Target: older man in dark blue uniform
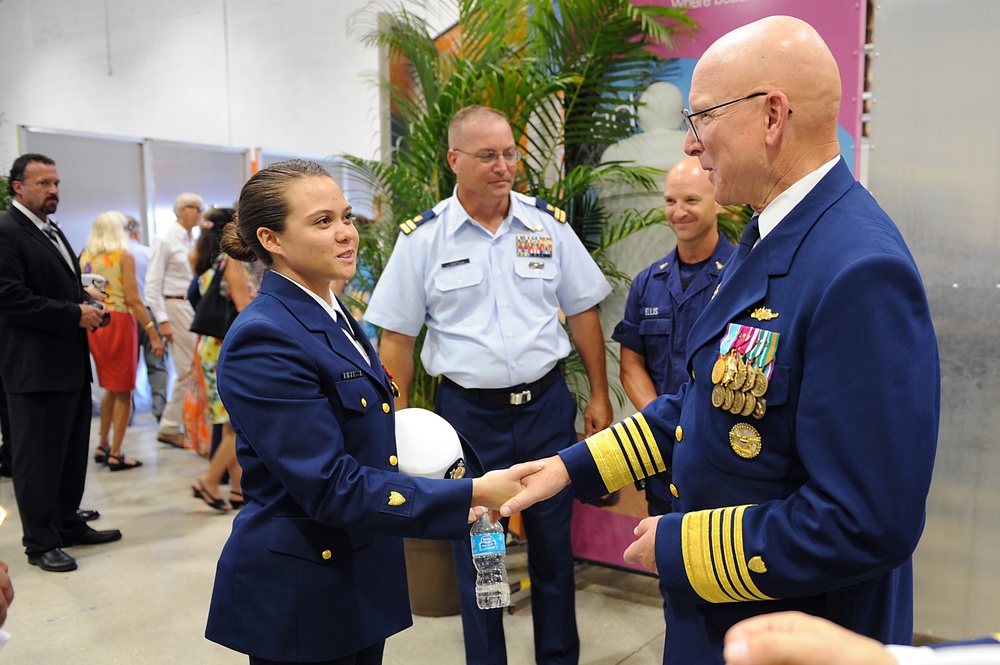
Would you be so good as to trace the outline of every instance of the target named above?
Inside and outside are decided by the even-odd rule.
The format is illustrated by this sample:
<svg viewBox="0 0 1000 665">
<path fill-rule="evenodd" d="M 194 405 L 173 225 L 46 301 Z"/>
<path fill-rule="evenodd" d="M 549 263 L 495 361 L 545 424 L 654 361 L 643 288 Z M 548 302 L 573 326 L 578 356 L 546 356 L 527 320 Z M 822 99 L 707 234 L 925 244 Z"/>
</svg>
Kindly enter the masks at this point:
<svg viewBox="0 0 1000 665">
<path fill-rule="evenodd" d="M 665 664 L 723 664 L 723 636 L 738 620 L 783 609 L 821 616 L 883 643 L 908 644 L 912 639 L 912 555 L 922 531 L 939 425 L 940 372 L 936 339 L 921 277 L 897 227 L 853 176 L 838 153 L 837 126 L 841 87 L 836 61 L 816 31 L 802 20 L 781 16 L 763 19 L 723 36 L 707 50 L 693 72 L 685 151 L 701 159 L 721 204 L 748 202 L 758 213 L 722 275 L 717 294 L 697 320 L 688 339 L 690 379 L 677 395 L 660 397 L 637 414 L 547 460 L 543 471 L 522 480 L 528 488 L 504 508 L 505 513 L 559 490 L 571 479 L 579 497 L 587 501 L 673 464 L 674 512 L 642 521 L 624 557 L 657 572 L 666 602 Z"/>
<path fill-rule="evenodd" d="M 714 200 L 712 185 L 696 157 L 686 157 L 673 166 L 666 175 L 664 190 L 666 220 L 677 237 L 677 246 L 673 251 L 638 274 L 632 282 L 623 319 L 615 328 L 612 338 L 620 343 L 620 379 L 627 395 L 636 409 L 643 409 L 658 396 L 676 393 L 688 377 L 685 366 L 687 337 L 695 321 L 711 299 L 719 273 L 736 248 L 719 233 L 717 220 L 721 207 Z M 669 472 L 644 480 L 650 516 L 670 512 L 671 486 Z"/>
</svg>

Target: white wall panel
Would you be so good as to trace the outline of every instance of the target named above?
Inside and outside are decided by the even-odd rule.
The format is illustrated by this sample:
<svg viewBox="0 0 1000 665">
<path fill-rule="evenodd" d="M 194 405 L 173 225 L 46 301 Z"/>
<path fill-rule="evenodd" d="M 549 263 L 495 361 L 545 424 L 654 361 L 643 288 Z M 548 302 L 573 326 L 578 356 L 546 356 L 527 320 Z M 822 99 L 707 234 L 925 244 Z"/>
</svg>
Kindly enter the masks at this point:
<svg viewBox="0 0 1000 665">
<path fill-rule="evenodd" d="M 15 125 L 28 125 L 52 129 L 238 147 L 261 146 L 282 151 L 322 154 L 345 152 L 374 157 L 378 143 L 377 94 L 365 73 L 376 71 L 379 55 L 348 34 L 348 17 L 366 3 L 362 0 L 170 0 L 1 0 L 0 5 L 0 41 L 4 52 L 0 78 L 0 164 L 8 165 L 18 153 Z"/>
<path fill-rule="evenodd" d="M 959 3 L 924 0 L 881 0 L 877 6 L 874 33 L 875 56 L 872 67 L 874 99 L 869 158 L 869 188 L 902 230 L 924 278 L 937 334 L 942 368 L 941 427 L 925 530 L 915 556 L 915 630 L 949 638 L 970 637 L 1000 631 L 1000 581 L 996 564 L 1000 541 L 1000 450 L 997 440 L 997 415 L 1000 402 L 1000 351 L 997 342 L 1000 325 L 1000 215 L 1000 125 L 996 119 L 1000 96 L 1000 1 L 968 0 Z"/>
</svg>

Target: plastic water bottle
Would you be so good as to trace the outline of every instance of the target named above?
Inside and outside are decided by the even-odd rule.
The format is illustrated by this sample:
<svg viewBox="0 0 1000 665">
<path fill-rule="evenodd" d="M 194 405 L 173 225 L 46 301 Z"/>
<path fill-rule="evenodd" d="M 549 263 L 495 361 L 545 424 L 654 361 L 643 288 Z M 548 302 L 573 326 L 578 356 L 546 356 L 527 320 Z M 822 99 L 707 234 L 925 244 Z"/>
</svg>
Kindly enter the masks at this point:
<svg viewBox="0 0 1000 665">
<path fill-rule="evenodd" d="M 470 531 L 473 561 L 477 569 L 476 590 L 477 604 L 480 609 L 493 609 L 505 607 L 510 604 L 510 588 L 506 568 L 506 549 L 504 528 L 500 522 L 491 523 L 488 512 L 484 512 L 482 516 L 473 523 Z"/>
</svg>

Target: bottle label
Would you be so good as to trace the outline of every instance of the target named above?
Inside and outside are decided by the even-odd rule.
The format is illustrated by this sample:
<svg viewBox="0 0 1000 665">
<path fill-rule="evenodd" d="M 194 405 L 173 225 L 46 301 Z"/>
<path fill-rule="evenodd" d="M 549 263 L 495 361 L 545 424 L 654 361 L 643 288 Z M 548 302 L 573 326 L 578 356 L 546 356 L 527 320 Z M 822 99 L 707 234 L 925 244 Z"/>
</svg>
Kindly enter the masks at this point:
<svg viewBox="0 0 1000 665">
<path fill-rule="evenodd" d="M 488 533 L 472 535 L 472 552 L 473 556 L 490 554 L 505 553 L 506 549 L 505 542 L 505 533 Z"/>
</svg>

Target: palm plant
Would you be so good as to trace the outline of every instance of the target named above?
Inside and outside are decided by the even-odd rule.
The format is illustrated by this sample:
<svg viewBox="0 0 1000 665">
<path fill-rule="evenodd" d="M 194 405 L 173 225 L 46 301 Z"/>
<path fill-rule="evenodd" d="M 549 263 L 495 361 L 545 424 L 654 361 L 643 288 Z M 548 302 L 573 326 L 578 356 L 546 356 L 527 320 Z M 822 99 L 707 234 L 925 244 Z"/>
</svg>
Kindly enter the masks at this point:
<svg viewBox="0 0 1000 665">
<path fill-rule="evenodd" d="M 610 218 L 595 191 L 603 184 L 626 185 L 638 190 L 654 190 L 656 170 L 623 163 L 599 163 L 604 148 L 631 135 L 636 120 L 634 100 L 664 64 L 645 48 L 651 44 L 668 44 L 675 31 L 690 33 L 696 26 L 681 8 L 632 4 L 631 0 L 449 0 L 458 18 L 449 47 L 439 48 L 425 19 L 405 7 L 401 0 L 385 0 L 356 14 L 352 28 L 367 46 L 387 49 L 391 57 L 406 64 L 407 78 L 383 82 L 393 109 L 394 125 L 400 135 L 382 162 L 345 155 L 352 169 L 370 188 L 377 220 L 361 227 L 359 262 L 367 267 L 364 287 L 371 288 L 380 275 L 398 235 L 398 224 L 451 195 L 456 180 L 447 163 L 447 126 L 456 111 L 471 104 L 483 104 L 506 112 L 523 155 L 516 187 L 566 210 L 571 224 L 611 280 L 628 280 L 605 255 L 608 248 L 636 231 L 664 221 L 662 210 L 629 210 Z M 421 371 L 417 357 L 410 404 L 427 406 L 433 399 L 435 382 Z M 571 357 L 566 367 L 580 367 Z"/>
</svg>

